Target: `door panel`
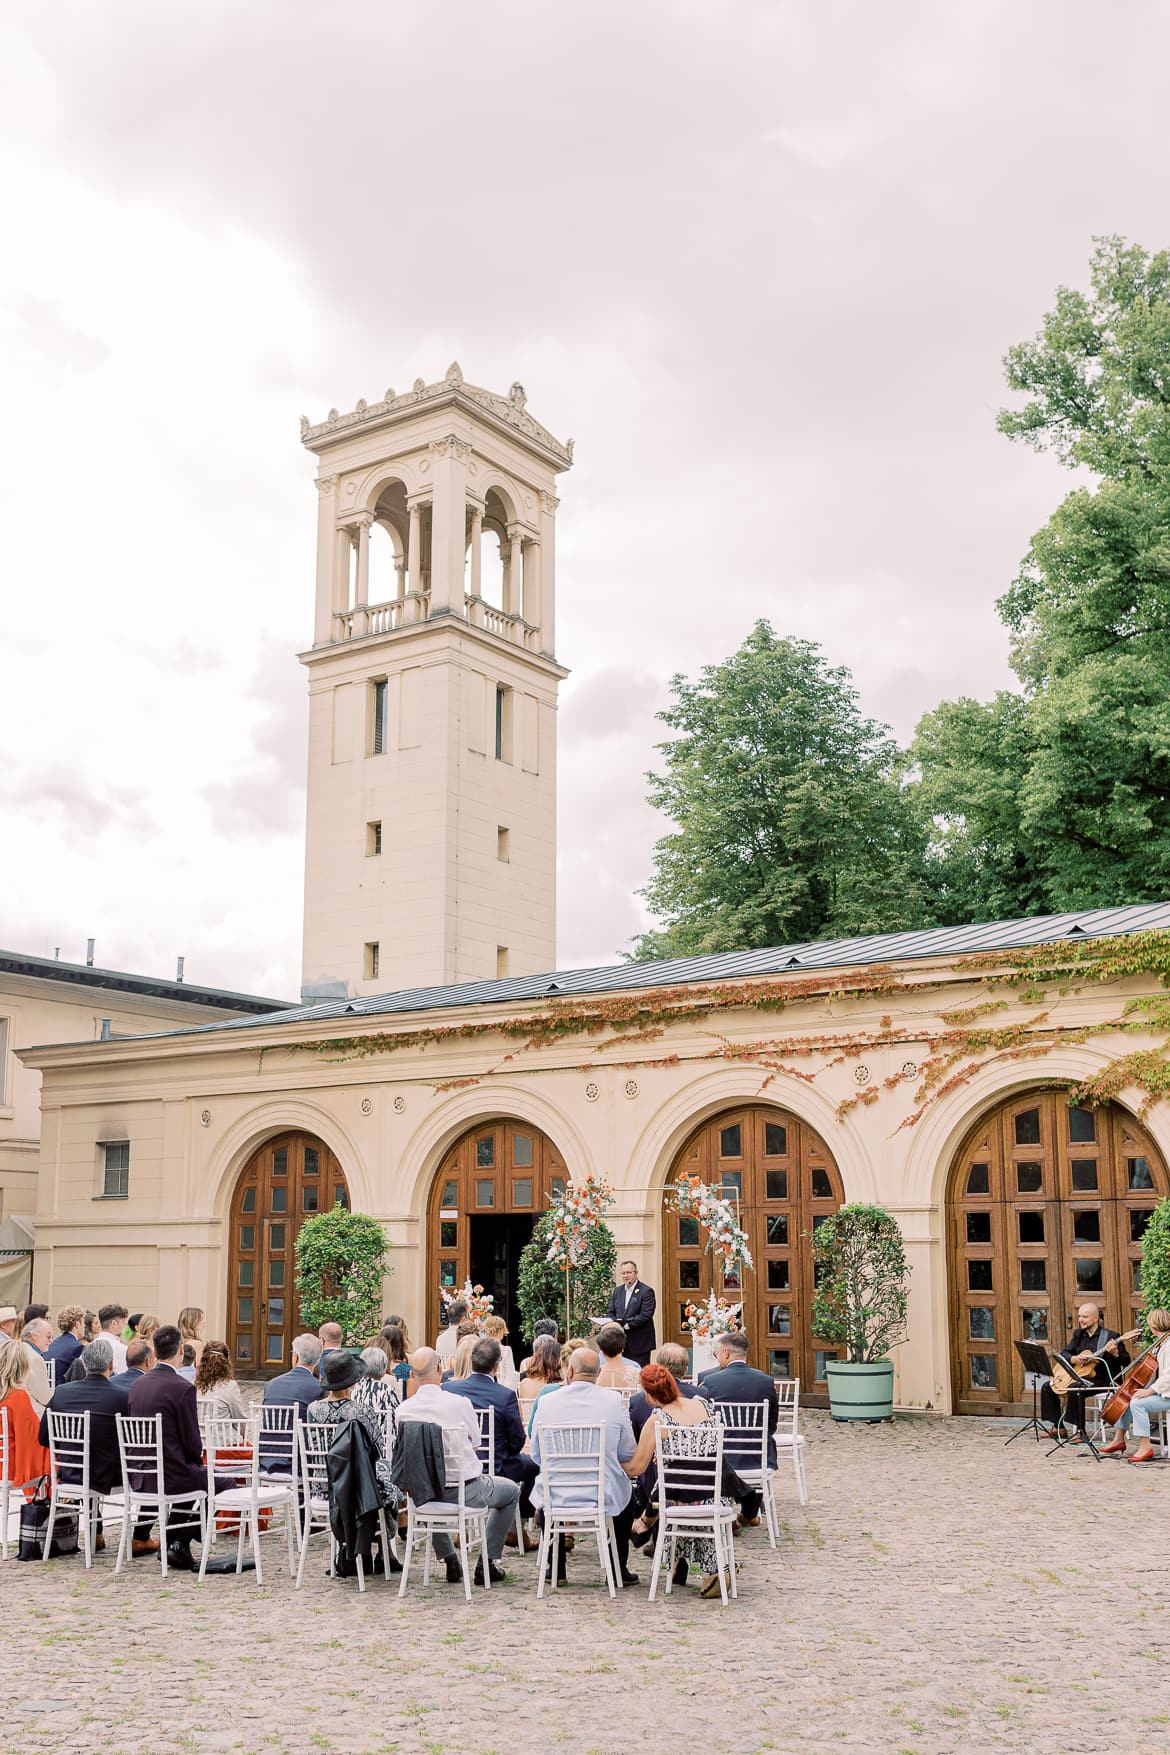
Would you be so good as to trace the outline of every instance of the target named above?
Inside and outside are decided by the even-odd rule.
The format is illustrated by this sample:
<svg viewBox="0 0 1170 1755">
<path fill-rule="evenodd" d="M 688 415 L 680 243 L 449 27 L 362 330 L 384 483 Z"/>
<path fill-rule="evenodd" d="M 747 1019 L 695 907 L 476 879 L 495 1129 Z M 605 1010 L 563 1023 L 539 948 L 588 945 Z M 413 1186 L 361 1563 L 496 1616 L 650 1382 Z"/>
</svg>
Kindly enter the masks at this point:
<svg viewBox="0 0 1170 1755">
<path fill-rule="evenodd" d="M 233 1200 L 229 1257 L 228 1344 L 240 1376 L 274 1375 L 291 1368 L 291 1341 L 302 1328 L 295 1292 L 295 1239 L 305 1218 L 336 1203 L 349 1206 L 346 1178 L 336 1158 L 318 1137 L 289 1132 L 265 1142 L 242 1171 Z"/>
</svg>

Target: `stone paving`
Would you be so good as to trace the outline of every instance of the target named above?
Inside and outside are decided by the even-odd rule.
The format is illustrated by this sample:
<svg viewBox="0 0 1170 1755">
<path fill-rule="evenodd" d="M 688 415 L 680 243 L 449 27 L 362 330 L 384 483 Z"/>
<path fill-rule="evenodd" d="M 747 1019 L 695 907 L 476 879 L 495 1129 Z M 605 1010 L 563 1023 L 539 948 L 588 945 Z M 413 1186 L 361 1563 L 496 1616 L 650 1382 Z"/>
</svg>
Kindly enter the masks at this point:
<svg viewBox="0 0 1170 1755">
<path fill-rule="evenodd" d="M 102 1750 L 129 1755 L 238 1751 L 253 1755 L 501 1755 L 513 1751 L 608 1755 L 640 1750 L 925 1752 L 1068 1751 L 1083 1755 L 1168 1745 L 1166 1566 L 1170 1463 L 1137 1469 L 1067 1451 L 1048 1460 L 1029 1436 L 1005 1448 L 1006 1427 L 970 1420 L 900 1419 L 891 1426 L 847 1428 L 807 1415 L 809 1506 L 800 1509 L 788 1476 L 780 1479 L 781 1543 L 773 1555 L 762 1527 L 738 1541 L 740 1600 L 725 1610 L 688 1589 L 649 1605 L 647 1559 L 634 1561 L 643 1583 L 611 1604 L 586 1556 L 570 1559 L 570 1587 L 536 1602 L 534 1558 L 511 1559 L 508 1584 L 465 1600 L 445 1583 L 414 1585 L 402 1604 L 379 1578 L 359 1598 L 354 1581 L 328 1581 L 319 1543 L 298 1596 L 269 1540 L 266 1579 L 161 1577 L 156 1564 L 139 1560 L 123 1580 L 106 1553 L 87 1576 L 79 1559 L 0 1567 L 0 1600 L 6 1632 L 0 1750 L 13 1753 Z"/>
</svg>

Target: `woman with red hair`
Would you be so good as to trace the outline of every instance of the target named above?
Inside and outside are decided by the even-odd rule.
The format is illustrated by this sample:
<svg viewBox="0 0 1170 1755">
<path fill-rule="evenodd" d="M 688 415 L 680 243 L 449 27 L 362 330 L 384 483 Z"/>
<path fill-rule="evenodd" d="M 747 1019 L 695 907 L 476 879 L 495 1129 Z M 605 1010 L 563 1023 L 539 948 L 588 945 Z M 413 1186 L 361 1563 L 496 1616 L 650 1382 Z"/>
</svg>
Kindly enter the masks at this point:
<svg viewBox="0 0 1170 1755">
<path fill-rule="evenodd" d="M 656 1453 L 656 1434 L 659 1423 L 694 1434 L 692 1455 L 709 1455 L 712 1433 L 719 1425 L 709 1404 L 698 1397 L 686 1399 L 680 1395 L 676 1379 L 664 1365 L 652 1363 L 640 1369 L 640 1382 L 652 1409 L 633 1457 L 621 1467 L 635 1480 L 653 1464 Z M 690 1564 L 696 1564 L 704 1571 L 699 1595 L 709 1598 L 721 1595 L 715 1542 L 709 1537 L 688 1537 L 678 1541 L 675 1551 L 683 1556 L 677 1560 L 673 1580 L 677 1584 L 685 1584 Z M 724 1462 L 722 1489 L 732 1505 L 748 1491 Z"/>
</svg>

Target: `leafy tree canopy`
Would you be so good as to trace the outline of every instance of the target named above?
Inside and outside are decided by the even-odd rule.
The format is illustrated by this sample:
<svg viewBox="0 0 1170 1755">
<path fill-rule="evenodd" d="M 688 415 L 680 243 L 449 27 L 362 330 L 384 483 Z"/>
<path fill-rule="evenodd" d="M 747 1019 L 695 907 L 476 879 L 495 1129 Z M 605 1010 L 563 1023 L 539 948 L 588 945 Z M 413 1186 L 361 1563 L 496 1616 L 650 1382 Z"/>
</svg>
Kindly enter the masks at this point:
<svg viewBox="0 0 1170 1755">
<path fill-rule="evenodd" d="M 388 1245 L 382 1225 L 371 1216 L 352 1212 L 339 1206 L 306 1219 L 295 1242 L 296 1282 L 302 1321 L 314 1329 L 327 1319 L 340 1323 L 347 1343 L 365 1338 L 380 1320 L 383 1276 L 389 1271 L 386 1264 Z"/>
<path fill-rule="evenodd" d="M 675 736 L 660 746 L 665 772 L 649 774 L 650 801 L 678 826 L 656 845 L 653 877 L 643 893 L 662 926 L 637 940 L 637 957 L 714 952 L 920 924 L 928 915 L 924 833 L 896 777 L 897 749 L 886 728 L 861 715 L 848 671 L 830 666 L 814 643 L 780 637 L 762 620 L 730 659 L 704 668 L 696 682 L 677 675 L 672 681 L 673 703 L 658 716 Z"/>
</svg>

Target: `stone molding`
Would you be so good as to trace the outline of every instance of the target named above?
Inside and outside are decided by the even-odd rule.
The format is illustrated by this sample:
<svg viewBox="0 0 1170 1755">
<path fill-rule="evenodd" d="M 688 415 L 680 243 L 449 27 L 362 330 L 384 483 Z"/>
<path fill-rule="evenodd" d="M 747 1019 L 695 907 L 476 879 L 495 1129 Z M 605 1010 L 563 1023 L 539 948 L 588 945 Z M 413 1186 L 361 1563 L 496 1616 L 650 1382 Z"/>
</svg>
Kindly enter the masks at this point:
<svg viewBox="0 0 1170 1755">
<path fill-rule="evenodd" d="M 573 462 L 573 441 L 560 442 L 527 412 L 524 386 L 514 382 L 506 397 L 466 382 L 457 363 L 453 362 L 443 379 L 431 385 L 418 378 L 409 392 L 396 395 L 392 390 L 379 402 L 369 403 L 361 398 L 349 414 L 331 408 L 324 422 L 314 424 L 302 415 L 299 432 L 303 443 L 311 449 L 319 449 L 338 436 L 366 430 L 445 401 L 462 403 L 474 414 L 485 414 L 537 445 L 565 468 Z M 435 442 L 442 449 L 447 440 Z"/>
</svg>

